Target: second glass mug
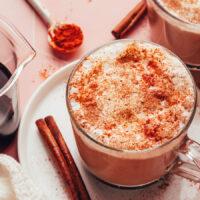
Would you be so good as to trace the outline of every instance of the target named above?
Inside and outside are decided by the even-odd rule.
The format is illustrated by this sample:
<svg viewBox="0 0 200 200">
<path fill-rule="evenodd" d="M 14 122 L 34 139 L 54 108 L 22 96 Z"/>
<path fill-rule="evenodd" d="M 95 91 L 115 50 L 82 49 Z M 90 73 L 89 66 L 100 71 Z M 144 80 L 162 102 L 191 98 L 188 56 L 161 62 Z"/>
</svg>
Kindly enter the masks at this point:
<svg viewBox="0 0 200 200">
<path fill-rule="evenodd" d="M 148 16 L 150 24 L 151 30 L 151 37 L 152 41 L 164 46 L 172 51 L 180 57 L 186 64 L 194 66 L 200 66 L 200 46 L 198 45 L 200 42 L 200 24 L 189 23 L 174 15 L 167 9 L 162 5 L 160 0 L 146 0 L 147 4 L 148 12 Z"/>
<path fill-rule="evenodd" d="M 11 135 L 15 132 L 18 127 L 20 119 L 19 99 L 18 82 L 19 77 L 25 66 L 33 59 L 35 55 L 35 51 L 29 43 L 19 32 L 16 28 L 7 21 L 4 17 L 0 17 L 0 42 L 1 46 L 0 51 L 0 134 L 1 138 L 5 138 Z"/>
<path fill-rule="evenodd" d="M 189 121 L 179 134 L 171 140 L 160 146 L 150 149 L 139 151 L 130 151 L 114 149 L 98 142 L 86 133 L 79 125 L 73 115 L 72 109 L 68 99 L 69 91 L 69 83 L 80 63 L 98 49 L 95 50 L 86 55 L 76 66 L 69 78 L 67 88 L 66 100 L 77 145 L 78 149 L 87 169 L 98 178 L 112 185 L 124 187 L 139 187 L 147 185 L 158 180 L 168 173 L 171 172 L 196 181 L 200 182 L 200 163 L 197 162 L 200 160 L 200 146 L 187 138 L 187 130 L 193 119 L 196 109 L 197 96 L 196 93 L 196 87 L 192 76 L 184 63 L 180 61 L 188 72 L 192 80 L 195 97 L 192 113 Z M 107 44 L 102 47 L 118 42 L 130 42 L 134 40 L 120 40 Z M 176 57 L 178 57 L 166 49 L 165 50 Z"/>
</svg>

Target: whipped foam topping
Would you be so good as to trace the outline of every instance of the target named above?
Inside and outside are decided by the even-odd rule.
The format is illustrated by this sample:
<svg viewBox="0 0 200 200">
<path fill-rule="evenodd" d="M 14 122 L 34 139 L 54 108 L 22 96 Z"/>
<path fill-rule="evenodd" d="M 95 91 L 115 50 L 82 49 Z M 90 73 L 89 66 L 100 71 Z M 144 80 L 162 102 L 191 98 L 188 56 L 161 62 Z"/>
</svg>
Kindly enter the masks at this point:
<svg viewBox="0 0 200 200">
<path fill-rule="evenodd" d="M 193 83 L 189 74 L 179 59 L 169 53 L 164 49 L 156 45 L 145 42 L 141 42 L 119 41 L 100 48 L 87 57 L 79 64 L 70 81 L 68 97 L 71 105 L 72 114 L 77 122 L 84 131 L 96 140 L 110 147 L 126 150 L 141 150 L 160 145 L 176 136 L 182 129 L 189 119 L 194 105 L 194 95 Z"/>
<path fill-rule="evenodd" d="M 200 24 L 200 0 L 158 0 L 161 5 L 173 15 L 178 18 L 184 21 L 196 24 Z"/>
</svg>

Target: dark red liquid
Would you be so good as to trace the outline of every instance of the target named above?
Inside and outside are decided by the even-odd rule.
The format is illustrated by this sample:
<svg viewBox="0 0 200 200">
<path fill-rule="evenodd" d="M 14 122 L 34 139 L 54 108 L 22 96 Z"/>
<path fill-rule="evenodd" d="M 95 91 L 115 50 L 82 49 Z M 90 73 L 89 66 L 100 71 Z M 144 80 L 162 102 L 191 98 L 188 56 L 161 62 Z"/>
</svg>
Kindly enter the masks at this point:
<svg viewBox="0 0 200 200">
<path fill-rule="evenodd" d="M 0 64 L 0 89 L 5 85 L 11 76 L 11 74 L 9 70 L 1 63 Z"/>
<path fill-rule="evenodd" d="M 13 102 L 12 98 L 15 98 L 16 101 L 16 99 L 15 95 L 13 95 L 14 90 L 15 92 L 15 87 L 4 94 L 3 93 L 2 95 L 0 91 L 0 150 L 4 147 L 10 142 L 13 137 L 14 134 L 12 134 L 16 131 L 18 120 L 19 122 L 18 112 L 18 108 L 16 108 L 17 110 L 15 113 L 13 106 Z M 2 89 L 6 84 L 10 78 L 12 74 L 10 72 L 1 62 L 0 64 L 0 89 Z M 17 117 L 16 115 L 17 113 Z"/>
</svg>

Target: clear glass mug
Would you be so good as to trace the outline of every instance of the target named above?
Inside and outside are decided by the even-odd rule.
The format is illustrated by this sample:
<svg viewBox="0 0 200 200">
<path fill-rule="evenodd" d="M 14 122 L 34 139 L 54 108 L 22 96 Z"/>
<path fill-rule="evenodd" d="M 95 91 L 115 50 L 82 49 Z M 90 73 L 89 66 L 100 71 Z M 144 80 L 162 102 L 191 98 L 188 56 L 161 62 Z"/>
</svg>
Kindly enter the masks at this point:
<svg viewBox="0 0 200 200">
<path fill-rule="evenodd" d="M 137 151 L 131 151 L 115 149 L 98 142 L 90 136 L 80 127 L 78 122 L 73 115 L 73 113 L 70 102 L 68 98 L 69 92 L 69 84 L 74 73 L 81 62 L 98 49 L 96 49 L 85 56 L 76 66 L 69 78 L 67 86 L 66 99 L 68 109 L 75 138 L 80 155 L 87 169 L 98 178 L 103 181 L 116 186 L 127 187 L 139 187 L 147 185 L 158 180 L 170 172 L 186 177 L 192 180 L 200 182 L 200 146 L 187 138 L 187 131 L 193 119 L 196 109 L 196 103 L 197 99 L 196 92 L 196 87 L 192 76 L 184 63 L 180 61 L 192 79 L 195 96 L 195 101 L 190 119 L 180 133 L 174 138 L 160 146 L 154 148 Z M 120 40 L 112 42 L 115 43 L 121 41 L 121 42 L 134 41 L 132 40 Z M 166 49 L 164 49 L 172 55 L 176 57 L 173 53 Z M 104 45 L 111 45 L 111 43 Z"/>
<path fill-rule="evenodd" d="M 198 45 L 200 42 L 200 24 L 194 24 L 186 22 L 175 16 L 170 13 L 166 8 L 162 6 L 159 0 L 146 0 L 148 9 L 148 16 L 151 29 L 151 37 L 152 41 L 164 46 L 172 51 L 180 57 L 186 64 L 194 66 L 200 66 L 200 45 Z"/>
<path fill-rule="evenodd" d="M 2 17 L 0 17 L 0 42 L 1 46 L 0 51 L 0 136 L 5 138 L 15 132 L 18 127 L 20 118 L 19 102 L 18 79 L 25 66 L 32 60 L 35 55 L 35 51 L 24 37 L 20 34 L 18 30 L 5 19 Z"/>
</svg>

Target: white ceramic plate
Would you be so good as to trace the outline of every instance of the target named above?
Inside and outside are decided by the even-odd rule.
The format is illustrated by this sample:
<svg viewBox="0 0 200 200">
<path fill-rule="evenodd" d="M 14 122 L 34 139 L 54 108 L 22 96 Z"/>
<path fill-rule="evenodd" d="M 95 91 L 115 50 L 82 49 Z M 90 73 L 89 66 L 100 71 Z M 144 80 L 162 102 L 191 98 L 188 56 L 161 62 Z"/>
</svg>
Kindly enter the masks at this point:
<svg viewBox="0 0 200 200">
<path fill-rule="evenodd" d="M 54 161 L 49 154 L 45 145 L 39 135 L 35 123 L 36 119 L 43 117 L 50 114 L 54 116 L 61 130 L 84 180 L 84 181 L 93 200 L 130 200 L 132 199 L 137 200 L 155 200 L 159 199 L 166 200 L 200 200 L 200 190 L 198 190 L 199 185 L 195 185 L 188 181 L 177 176 L 173 176 L 169 181 L 169 186 L 165 187 L 164 189 L 160 187 L 161 183 L 160 182 L 139 190 L 121 189 L 112 187 L 105 184 L 96 179 L 85 170 L 80 160 L 76 145 L 74 139 L 69 117 L 65 102 L 66 81 L 75 63 L 71 63 L 60 70 L 44 82 L 33 95 L 24 113 L 19 130 L 18 141 L 18 151 L 21 164 L 25 171 L 31 178 L 44 194 L 48 200 L 64 200 L 68 199 L 62 180 L 59 176 L 55 166 L 54 165 Z"/>
</svg>

